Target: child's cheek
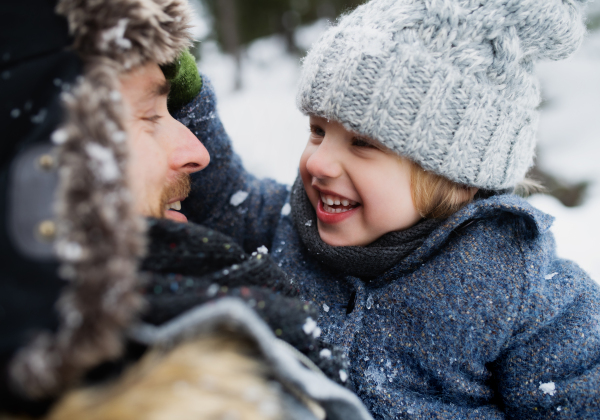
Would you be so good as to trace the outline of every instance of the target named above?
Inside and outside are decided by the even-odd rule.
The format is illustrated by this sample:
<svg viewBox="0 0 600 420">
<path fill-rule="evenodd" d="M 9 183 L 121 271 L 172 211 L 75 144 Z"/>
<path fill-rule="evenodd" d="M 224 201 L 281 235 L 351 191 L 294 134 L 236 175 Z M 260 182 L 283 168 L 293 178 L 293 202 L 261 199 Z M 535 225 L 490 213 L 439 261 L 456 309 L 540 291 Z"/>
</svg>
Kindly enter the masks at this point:
<svg viewBox="0 0 600 420">
<path fill-rule="evenodd" d="M 306 164 L 312 153 L 310 149 L 310 142 L 307 146 L 300 159 L 299 169 L 301 178 L 306 192 L 309 199 L 314 209 L 316 209 L 317 204 L 318 200 L 318 196 L 316 192 L 312 186 L 312 177 L 307 168 Z"/>
</svg>

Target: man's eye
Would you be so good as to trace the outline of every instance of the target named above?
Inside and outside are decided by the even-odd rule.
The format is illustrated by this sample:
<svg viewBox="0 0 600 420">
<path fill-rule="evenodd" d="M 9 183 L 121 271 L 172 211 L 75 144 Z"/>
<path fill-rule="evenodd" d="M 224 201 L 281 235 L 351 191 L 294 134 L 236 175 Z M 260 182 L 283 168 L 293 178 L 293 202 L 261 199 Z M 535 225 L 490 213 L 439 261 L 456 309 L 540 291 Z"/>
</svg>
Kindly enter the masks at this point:
<svg viewBox="0 0 600 420">
<path fill-rule="evenodd" d="M 142 120 L 152 122 L 150 123 L 154 123 L 159 122 L 157 121 L 163 117 L 159 115 L 152 115 L 154 116 L 147 117 L 143 117 Z"/>
<path fill-rule="evenodd" d="M 324 137 L 325 135 L 325 131 L 320 127 L 316 125 L 311 125 L 310 128 L 311 133 L 319 137 Z"/>
<path fill-rule="evenodd" d="M 363 139 L 357 138 L 356 138 L 352 140 L 352 146 L 364 148 L 370 148 L 377 149 L 377 147 L 372 144 L 368 142 Z"/>
</svg>

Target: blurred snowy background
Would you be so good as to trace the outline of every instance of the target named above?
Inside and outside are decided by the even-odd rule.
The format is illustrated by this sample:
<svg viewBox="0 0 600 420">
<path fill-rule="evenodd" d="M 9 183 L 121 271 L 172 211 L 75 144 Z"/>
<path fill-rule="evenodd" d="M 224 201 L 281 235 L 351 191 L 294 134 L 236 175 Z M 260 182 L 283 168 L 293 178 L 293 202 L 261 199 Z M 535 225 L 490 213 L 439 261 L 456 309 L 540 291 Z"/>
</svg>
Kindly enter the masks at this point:
<svg viewBox="0 0 600 420">
<path fill-rule="evenodd" d="M 301 59 L 309 47 L 338 15 L 363 1 L 356 0 L 191 0 L 196 9 L 195 52 L 200 70 L 212 81 L 218 96 L 218 109 L 224 125 L 247 169 L 260 177 L 270 177 L 285 183 L 292 183 L 296 176 L 298 161 L 308 136 L 308 121 L 295 107 L 295 95 Z M 580 51 L 567 61 L 541 63 L 537 69 L 542 85 L 543 99 L 536 167 L 531 176 L 543 181 L 549 194 L 538 194 L 528 198 L 535 206 L 557 218 L 552 229 L 556 236 L 559 256 L 574 260 L 600 283 L 600 160 L 600 0 L 589 6 L 587 22 L 589 33 Z"/>
</svg>

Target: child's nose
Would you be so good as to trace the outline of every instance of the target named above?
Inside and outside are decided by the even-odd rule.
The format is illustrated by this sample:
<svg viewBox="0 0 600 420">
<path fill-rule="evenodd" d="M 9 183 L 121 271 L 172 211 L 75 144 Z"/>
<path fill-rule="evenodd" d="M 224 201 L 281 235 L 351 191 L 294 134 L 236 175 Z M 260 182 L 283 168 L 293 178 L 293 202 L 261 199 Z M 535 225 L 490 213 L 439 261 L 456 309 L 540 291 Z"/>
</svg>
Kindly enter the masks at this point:
<svg viewBox="0 0 600 420">
<path fill-rule="evenodd" d="M 333 144 L 324 140 L 317 148 L 315 152 L 311 155 L 307 161 L 306 167 L 311 176 L 319 179 L 336 178 L 342 174 L 342 166 L 340 160 L 340 154 Z"/>
</svg>

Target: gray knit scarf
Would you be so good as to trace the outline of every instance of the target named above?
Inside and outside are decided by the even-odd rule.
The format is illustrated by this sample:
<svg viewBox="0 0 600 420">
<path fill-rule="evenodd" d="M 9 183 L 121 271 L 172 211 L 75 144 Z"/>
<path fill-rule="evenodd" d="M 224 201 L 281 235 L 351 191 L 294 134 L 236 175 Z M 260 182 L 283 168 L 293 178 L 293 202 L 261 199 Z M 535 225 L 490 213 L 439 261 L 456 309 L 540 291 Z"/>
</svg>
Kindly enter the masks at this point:
<svg viewBox="0 0 600 420">
<path fill-rule="evenodd" d="M 382 274 L 394 266 L 422 245 L 426 238 L 441 224 L 442 220 L 432 219 L 424 219 L 415 225 L 403 231 L 396 231 L 388 233 L 367 246 L 347 246 L 339 247 L 328 245 L 322 241 L 318 232 L 316 213 L 306 194 L 301 178 L 297 177 L 293 187 L 291 199 L 292 215 L 296 228 L 309 253 L 319 261 L 329 267 L 349 275 L 360 277 L 375 277 Z"/>
</svg>

